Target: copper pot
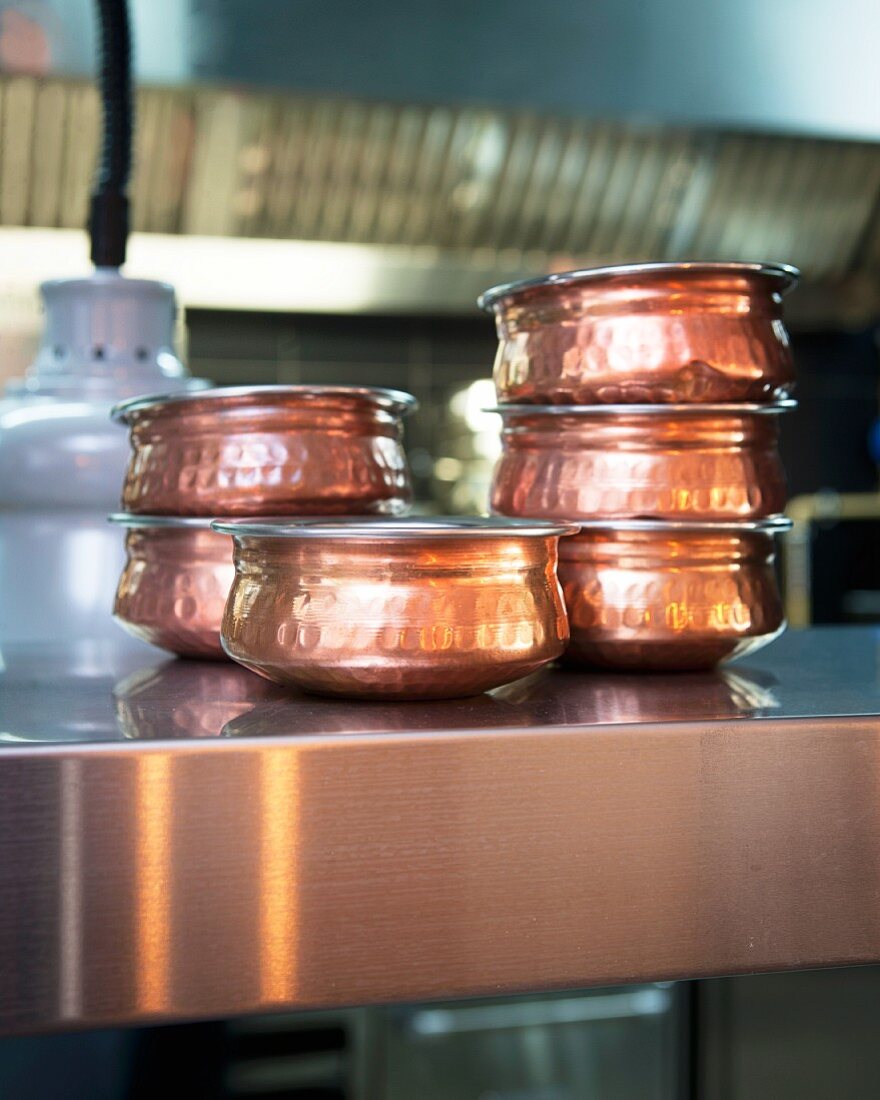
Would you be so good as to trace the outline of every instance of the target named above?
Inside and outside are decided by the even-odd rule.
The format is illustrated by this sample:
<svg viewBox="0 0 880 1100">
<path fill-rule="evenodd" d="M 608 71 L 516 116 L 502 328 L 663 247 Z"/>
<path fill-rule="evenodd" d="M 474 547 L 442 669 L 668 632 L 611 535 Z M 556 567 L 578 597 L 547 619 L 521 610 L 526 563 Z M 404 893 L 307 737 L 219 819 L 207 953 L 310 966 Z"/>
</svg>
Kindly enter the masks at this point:
<svg viewBox="0 0 880 1100">
<path fill-rule="evenodd" d="M 127 560 L 118 584 L 114 607 L 114 617 L 129 633 L 142 640 L 185 657 L 222 659 L 224 655 L 220 642 L 220 626 L 227 595 L 233 578 L 232 548 L 229 538 L 212 530 L 209 519 L 118 514 L 109 519 L 126 528 Z"/>
<path fill-rule="evenodd" d="M 750 523 L 703 524 L 650 521 L 594 522 L 583 526 L 580 533 L 560 545 L 559 573 L 569 617 L 571 639 L 565 659 L 608 668 L 655 670 L 690 670 L 712 667 L 722 661 L 759 650 L 784 629 L 783 611 L 774 565 L 774 535 L 792 526 L 788 520 L 776 519 Z"/>
<path fill-rule="evenodd" d="M 745 520 L 781 514 L 786 502 L 785 476 L 778 450 L 778 414 L 795 406 L 793 401 L 770 405 L 564 406 L 502 406 L 502 452 L 494 472 L 491 493 L 491 511 L 503 515 L 574 521 L 596 518 L 654 518 L 714 520 Z"/>
<path fill-rule="evenodd" d="M 500 343 L 495 364 L 495 382 L 500 402 L 594 404 L 765 401 L 788 397 L 794 388 L 794 367 L 788 336 L 782 322 L 782 298 L 797 283 L 799 272 L 788 265 L 747 263 L 649 263 L 571 272 L 494 288 L 480 298 L 479 305 L 494 314 Z"/>
<path fill-rule="evenodd" d="M 346 386 L 259 386 L 216 389 L 195 394 L 141 398 L 118 405 L 112 415 L 130 428 L 132 453 L 123 489 L 123 507 L 130 512 L 198 516 L 280 514 L 400 513 L 410 504 L 412 492 L 402 440 L 402 418 L 417 406 L 414 397 L 396 391 Z"/>
<path fill-rule="evenodd" d="M 220 735 L 226 723 L 260 705 L 285 696 L 281 688 L 229 661 L 220 662 L 172 661 L 142 669 L 117 683 L 113 689 L 117 724 L 124 737 L 134 739 L 167 739 L 216 737 Z"/>
<path fill-rule="evenodd" d="M 316 693 L 368 698 L 423 699 L 473 695 L 523 676 L 562 654 L 569 633 L 556 574 L 558 537 L 576 528 L 559 525 L 475 518 L 321 523 L 221 523 L 215 529 L 234 536 L 236 573 L 223 620 L 222 641 L 228 655 L 273 680 Z"/>
</svg>

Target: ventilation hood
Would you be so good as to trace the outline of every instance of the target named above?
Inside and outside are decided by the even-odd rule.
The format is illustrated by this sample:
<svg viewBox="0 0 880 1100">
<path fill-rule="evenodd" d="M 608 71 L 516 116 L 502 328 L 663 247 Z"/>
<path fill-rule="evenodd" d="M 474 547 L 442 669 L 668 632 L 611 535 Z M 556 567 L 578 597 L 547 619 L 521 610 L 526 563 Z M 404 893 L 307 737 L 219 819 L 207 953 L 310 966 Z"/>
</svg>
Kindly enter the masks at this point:
<svg viewBox="0 0 880 1100">
<path fill-rule="evenodd" d="M 735 5 L 706 4 L 704 0 L 603 0 L 498 6 L 390 0 L 382 5 L 280 0 L 135 0 L 133 7 L 143 85 L 139 93 L 136 166 L 132 189 L 134 229 L 166 243 L 175 267 L 139 269 L 139 238 L 132 240 L 132 274 L 174 277 L 185 303 L 247 308 L 472 311 L 475 295 L 490 283 L 578 266 L 651 259 L 780 260 L 801 266 L 805 279 L 790 308 L 794 324 L 861 325 L 880 315 L 880 76 L 870 48 L 880 27 L 876 0 L 846 0 L 832 9 L 824 0 L 743 0 Z M 45 0 L 57 19 L 52 66 L 44 76 L 6 75 L 1 79 L 0 225 L 67 229 L 82 226 L 97 144 L 99 115 L 96 91 L 75 73 L 90 71 L 90 0 Z M 218 238 L 238 242 L 225 253 L 212 243 Z"/>
</svg>

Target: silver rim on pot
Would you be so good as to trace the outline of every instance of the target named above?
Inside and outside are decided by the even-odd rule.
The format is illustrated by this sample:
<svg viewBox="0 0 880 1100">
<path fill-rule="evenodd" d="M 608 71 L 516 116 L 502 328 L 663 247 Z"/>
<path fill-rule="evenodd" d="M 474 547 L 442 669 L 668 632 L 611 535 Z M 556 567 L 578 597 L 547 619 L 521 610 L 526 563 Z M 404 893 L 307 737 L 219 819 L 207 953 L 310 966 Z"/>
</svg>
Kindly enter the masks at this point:
<svg viewBox="0 0 880 1100">
<path fill-rule="evenodd" d="M 758 275 L 780 280 L 779 292 L 783 294 L 792 289 L 800 279 L 800 270 L 791 265 L 773 262 L 651 262 L 645 263 L 615 265 L 564 272 L 495 286 L 484 292 L 477 300 L 478 307 L 489 312 L 500 299 L 531 290 L 546 287 L 566 286 L 576 283 L 598 282 L 608 279 L 647 276 L 668 276 L 676 273 L 687 274 L 704 274 Z"/>
<path fill-rule="evenodd" d="M 155 394 L 137 397 L 118 404 L 110 411 L 114 421 L 126 423 L 132 415 L 155 410 L 161 407 L 206 401 L 221 407 L 225 403 L 238 405 L 252 403 L 259 404 L 261 399 L 284 398 L 300 399 L 305 403 L 326 398 L 348 397 L 370 403 L 380 409 L 402 416 L 409 415 L 418 407 L 418 400 L 406 392 L 385 388 L 336 385 L 320 386 L 298 385 L 267 385 L 210 388 L 193 393 Z"/>
<path fill-rule="evenodd" d="M 581 525 L 574 523 L 545 522 L 503 517 L 417 517 L 350 521 L 314 520 L 301 520 L 294 517 L 289 520 L 239 521 L 217 521 L 211 525 L 215 531 L 239 537 L 291 538 L 308 539 L 410 539 L 470 537 L 548 537 L 575 534 Z"/>
</svg>

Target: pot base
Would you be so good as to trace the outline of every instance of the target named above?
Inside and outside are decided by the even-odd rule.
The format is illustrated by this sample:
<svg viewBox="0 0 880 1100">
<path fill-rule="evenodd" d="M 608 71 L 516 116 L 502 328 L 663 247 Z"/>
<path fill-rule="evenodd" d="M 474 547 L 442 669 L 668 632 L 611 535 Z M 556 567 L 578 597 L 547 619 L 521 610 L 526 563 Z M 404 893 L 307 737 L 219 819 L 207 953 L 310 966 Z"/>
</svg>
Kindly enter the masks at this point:
<svg viewBox="0 0 880 1100">
<path fill-rule="evenodd" d="M 473 664 L 459 668 L 401 668 L 351 667 L 308 669 L 265 664 L 257 666 L 230 652 L 231 657 L 246 668 L 271 681 L 285 687 L 320 697 L 345 698 L 356 700 L 382 700 L 392 702 L 418 702 L 475 697 L 523 678 L 547 664 L 546 658 L 506 666 L 502 669 L 474 668 Z"/>
<path fill-rule="evenodd" d="M 177 630 L 169 630 L 162 627 L 137 624 L 127 620 L 121 614 L 115 614 L 114 619 L 128 634 L 146 643 L 185 659 L 219 661 L 229 660 L 220 645 L 219 631 L 209 631 L 193 633 Z"/>
<path fill-rule="evenodd" d="M 740 638 L 691 637 L 687 640 L 643 640 L 635 641 L 615 640 L 577 641 L 570 644 L 561 660 L 567 665 L 587 666 L 611 671 L 682 672 L 705 671 L 732 660 L 756 652 L 771 642 L 783 632 L 784 624 L 775 631 L 764 635 Z"/>
</svg>

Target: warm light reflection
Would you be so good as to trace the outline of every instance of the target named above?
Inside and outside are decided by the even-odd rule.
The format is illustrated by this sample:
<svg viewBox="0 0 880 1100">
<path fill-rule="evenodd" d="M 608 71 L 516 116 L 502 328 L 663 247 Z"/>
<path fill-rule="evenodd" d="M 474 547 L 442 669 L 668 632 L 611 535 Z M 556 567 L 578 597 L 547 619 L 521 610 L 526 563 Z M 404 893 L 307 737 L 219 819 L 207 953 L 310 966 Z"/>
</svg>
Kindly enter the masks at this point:
<svg viewBox="0 0 880 1100">
<path fill-rule="evenodd" d="M 293 1000 L 297 983 L 298 932 L 296 909 L 298 858 L 297 816 L 299 803 L 299 763 L 296 753 L 287 750 L 267 751 L 261 757 L 260 935 L 262 946 L 260 961 L 260 978 L 261 1000 L 265 1003 L 281 1003 Z"/>
<path fill-rule="evenodd" d="M 82 1001 L 82 887 L 83 865 L 82 840 L 83 833 L 82 812 L 82 762 L 74 758 L 61 762 L 60 795 L 60 897 L 59 914 L 60 952 L 59 995 L 61 1017 L 75 1019 L 81 1015 Z"/>
<path fill-rule="evenodd" d="M 168 755 L 163 753 L 148 753 L 137 761 L 135 800 L 138 826 L 135 857 L 136 861 L 137 961 L 136 974 L 138 1007 L 144 1014 L 166 1010 L 170 1002 L 169 982 L 170 962 L 169 954 L 171 905 L 170 890 L 171 845 L 170 826 L 172 812 L 171 763 Z"/>
</svg>

